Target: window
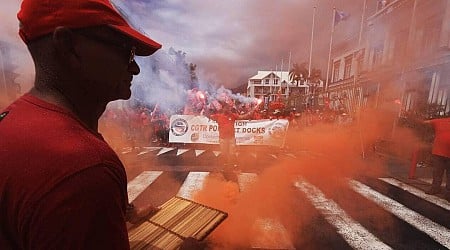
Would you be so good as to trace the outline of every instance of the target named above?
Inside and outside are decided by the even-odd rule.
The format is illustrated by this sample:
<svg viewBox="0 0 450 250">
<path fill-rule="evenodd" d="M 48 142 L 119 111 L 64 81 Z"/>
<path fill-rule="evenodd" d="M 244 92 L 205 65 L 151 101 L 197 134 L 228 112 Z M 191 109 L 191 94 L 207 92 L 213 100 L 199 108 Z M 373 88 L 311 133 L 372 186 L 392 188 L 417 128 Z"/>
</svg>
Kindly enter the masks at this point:
<svg viewBox="0 0 450 250">
<path fill-rule="evenodd" d="M 416 49 L 414 49 L 414 54 L 417 58 L 418 57 L 422 54 L 422 50 L 424 37 L 424 27 L 421 27 L 420 29 L 419 27 L 415 33 L 415 35 L 414 48 L 418 48 Z"/>
<path fill-rule="evenodd" d="M 339 75 L 340 61 L 336 61 L 335 63 L 334 61 L 333 68 L 333 81 L 335 82 L 339 80 Z"/>
<path fill-rule="evenodd" d="M 383 51 L 383 45 L 376 47 L 372 50 L 374 51 L 373 57 L 372 64 L 374 67 L 380 65 L 382 61 Z"/>
<path fill-rule="evenodd" d="M 353 60 L 352 56 L 349 56 L 345 58 L 344 69 L 344 79 L 350 78 L 352 66 L 352 58 Z"/>
<path fill-rule="evenodd" d="M 396 62 L 401 62 L 406 52 L 406 48 L 408 39 L 408 31 L 405 31 L 405 30 L 398 33 L 395 38 L 395 43 L 393 53 L 393 57 L 392 59 Z"/>
<path fill-rule="evenodd" d="M 253 84 L 261 84 L 261 80 L 253 80 Z"/>
<path fill-rule="evenodd" d="M 264 84 L 268 85 L 269 83 L 270 85 L 270 79 L 264 79 Z"/>
<path fill-rule="evenodd" d="M 425 54 L 429 54 L 435 50 L 437 48 L 438 44 L 440 28 L 438 27 L 433 26 L 429 25 L 425 30 L 423 51 Z"/>
<path fill-rule="evenodd" d="M 363 70 L 363 63 L 365 54 L 365 50 L 363 49 L 359 51 L 358 51 L 356 55 L 355 55 L 357 63 L 356 70 L 360 72 Z M 356 72 L 355 74 L 357 74 Z"/>
<path fill-rule="evenodd" d="M 278 79 L 274 79 L 274 85 L 278 85 Z"/>
</svg>

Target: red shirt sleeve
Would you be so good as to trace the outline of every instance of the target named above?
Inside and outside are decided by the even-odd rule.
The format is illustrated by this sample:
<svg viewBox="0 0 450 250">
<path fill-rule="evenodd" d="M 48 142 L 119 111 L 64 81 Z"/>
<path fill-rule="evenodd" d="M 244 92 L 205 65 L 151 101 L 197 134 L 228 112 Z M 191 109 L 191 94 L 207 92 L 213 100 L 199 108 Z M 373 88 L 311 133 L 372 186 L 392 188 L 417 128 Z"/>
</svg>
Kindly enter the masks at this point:
<svg viewBox="0 0 450 250">
<path fill-rule="evenodd" d="M 41 200 L 40 204 L 30 217 L 29 226 L 24 228 L 27 232 L 25 249 L 129 249 L 128 236 L 126 226 L 124 206 L 126 202 L 119 183 L 115 179 L 113 172 L 107 166 L 97 166 L 86 169 L 62 182 L 59 186 L 50 192 Z"/>
</svg>

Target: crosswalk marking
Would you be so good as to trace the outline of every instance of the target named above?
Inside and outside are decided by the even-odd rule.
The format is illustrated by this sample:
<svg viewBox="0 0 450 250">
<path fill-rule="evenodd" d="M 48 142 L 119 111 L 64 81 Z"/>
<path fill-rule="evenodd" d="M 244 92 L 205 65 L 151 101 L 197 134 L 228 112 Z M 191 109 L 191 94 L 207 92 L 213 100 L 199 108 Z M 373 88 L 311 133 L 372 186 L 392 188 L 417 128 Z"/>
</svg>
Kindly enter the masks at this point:
<svg viewBox="0 0 450 250">
<path fill-rule="evenodd" d="M 257 238 L 252 240 L 251 245 L 252 248 L 267 249 L 295 249 L 288 235 L 287 229 L 277 220 L 270 218 L 259 218 L 254 225 L 261 234 Z M 237 175 L 240 192 L 244 192 L 248 190 L 250 186 L 256 182 L 258 177 L 256 173 L 241 173 Z"/>
<path fill-rule="evenodd" d="M 339 207 L 334 201 L 327 199 L 323 193 L 319 189 L 302 179 L 300 179 L 294 185 L 301 190 L 318 210 L 324 215 L 326 220 L 336 228 L 338 233 L 342 236 L 347 243 L 355 249 L 367 250 L 368 249 L 393 249 L 385 244 L 361 225 L 348 216 L 346 212 Z"/>
<path fill-rule="evenodd" d="M 272 218 L 260 218 L 256 220 L 254 225 L 260 233 L 256 238 L 252 240 L 251 248 L 264 249 L 295 249 L 291 241 L 288 236 L 287 230 L 279 221 Z"/>
<path fill-rule="evenodd" d="M 425 194 L 425 192 L 419 189 L 404 183 L 396 179 L 392 178 L 378 178 L 381 180 L 392 185 L 400 188 L 414 195 L 430 202 L 445 209 L 450 211 L 450 203 L 449 203 L 445 200 L 436 196 L 432 195 Z"/>
<path fill-rule="evenodd" d="M 171 151 L 175 149 L 176 148 L 162 148 L 157 154 L 157 156 L 159 156 L 166 153 Z"/>
<path fill-rule="evenodd" d="M 178 156 L 187 152 L 188 151 L 190 150 L 188 149 L 178 149 L 177 152 L 176 156 L 177 155 Z"/>
<path fill-rule="evenodd" d="M 296 156 L 290 153 L 287 153 L 289 154 L 285 154 L 288 156 L 295 159 L 298 158 Z"/>
<path fill-rule="evenodd" d="M 432 180 L 434 179 L 431 178 L 418 178 L 418 179 L 431 185 L 432 184 Z M 445 187 L 446 183 L 446 178 L 443 178 L 442 180 L 441 187 Z"/>
<path fill-rule="evenodd" d="M 146 146 L 141 148 L 137 154 L 139 156 L 145 155 L 151 152 L 158 151 L 155 156 L 160 156 L 171 151 L 176 150 L 176 156 L 179 156 L 189 151 L 194 150 L 196 158 L 197 157 L 209 150 L 199 149 L 187 149 L 172 147 L 152 147 Z M 295 159 L 298 157 L 292 153 L 281 153 L 279 154 L 262 154 L 268 156 L 274 159 L 278 159 L 282 156 L 286 156 Z M 123 147 L 121 153 L 124 154 L 128 154 L 132 152 L 136 149 L 139 149 L 139 147 L 131 148 L 133 147 Z M 212 150 L 212 152 L 217 158 L 222 152 L 217 150 Z M 256 159 L 259 155 L 254 152 L 250 152 L 249 155 Z M 239 156 L 245 153 L 239 152 L 236 152 L 236 156 Z"/>
<path fill-rule="evenodd" d="M 253 173 L 240 173 L 238 176 L 238 180 L 239 188 L 241 192 L 246 192 L 244 191 L 248 190 L 248 187 L 257 180 L 257 174 Z"/>
<path fill-rule="evenodd" d="M 186 178 L 178 193 L 178 196 L 188 199 L 192 199 L 195 192 L 196 192 L 202 189 L 204 181 L 209 174 L 209 172 L 190 172 Z"/>
<path fill-rule="evenodd" d="M 450 249 L 450 230 L 409 209 L 396 201 L 389 198 L 379 193 L 367 186 L 357 181 L 351 180 L 350 179 L 349 183 L 352 188 L 357 192 L 367 198 L 375 202 L 386 210 L 428 235 L 442 245 Z"/>
<path fill-rule="evenodd" d="M 145 171 L 128 183 L 127 188 L 128 195 L 130 203 L 134 201 L 139 194 L 140 194 L 152 183 L 162 174 L 162 171 Z"/>
<path fill-rule="evenodd" d="M 302 191 L 313 205 L 336 230 L 351 247 L 355 249 L 391 249 L 391 247 L 380 240 L 359 223 L 351 218 L 339 205 L 332 200 L 327 198 L 319 189 L 300 177 L 300 179 L 294 183 L 295 187 Z M 349 186 L 359 194 L 376 203 L 386 210 L 429 236 L 444 247 L 450 248 L 450 229 L 447 228 L 411 210 L 398 202 L 379 193 L 366 185 L 354 180 L 349 180 Z M 277 249 L 295 249 L 293 244 L 285 227 L 277 220 L 273 218 L 258 218 L 255 222 L 254 227 L 259 228 L 261 233 L 258 237 L 252 240 L 251 247 Z M 145 190 L 162 175 L 163 171 L 144 171 L 139 175 L 128 183 L 127 189 L 130 203 L 132 202 Z M 189 172 L 180 187 L 177 195 L 187 199 L 193 199 L 193 195 L 198 191 L 202 189 L 205 181 L 211 172 Z M 450 204 L 442 199 L 438 197 L 427 195 L 421 190 L 398 180 L 393 178 L 378 178 L 379 180 L 389 184 L 395 186 L 420 198 L 428 201 L 450 212 Z M 248 192 L 250 186 L 257 181 L 258 177 L 257 173 L 236 173 L 240 192 Z"/>
<path fill-rule="evenodd" d="M 127 154 L 132 152 L 133 150 L 133 148 L 131 147 L 126 147 L 121 150 L 121 154 Z"/>
<path fill-rule="evenodd" d="M 161 149 L 161 147 L 143 147 L 144 150 L 143 150 L 137 154 L 138 156 L 141 155 L 147 154 L 147 153 Z"/>
<path fill-rule="evenodd" d="M 197 157 L 205 152 L 207 150 L 195 150 L 195 153 L 196 157 Z"/>
</svg>

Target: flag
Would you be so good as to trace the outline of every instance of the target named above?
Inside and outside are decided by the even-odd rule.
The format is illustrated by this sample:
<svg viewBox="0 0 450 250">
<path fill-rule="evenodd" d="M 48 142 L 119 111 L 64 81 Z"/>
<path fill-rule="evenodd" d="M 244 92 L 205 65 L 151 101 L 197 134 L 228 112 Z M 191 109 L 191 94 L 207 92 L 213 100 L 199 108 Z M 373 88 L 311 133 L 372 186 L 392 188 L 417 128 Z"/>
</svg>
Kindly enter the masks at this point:
<svg viewBox="0 0 450 250">
<path fill-rule="evenodd" d="M 334 25 L 336 25 L 340 22 L 345 20 L 351 15 L 343 11 L 335 10 L 335 16 Z"/>
</svg>

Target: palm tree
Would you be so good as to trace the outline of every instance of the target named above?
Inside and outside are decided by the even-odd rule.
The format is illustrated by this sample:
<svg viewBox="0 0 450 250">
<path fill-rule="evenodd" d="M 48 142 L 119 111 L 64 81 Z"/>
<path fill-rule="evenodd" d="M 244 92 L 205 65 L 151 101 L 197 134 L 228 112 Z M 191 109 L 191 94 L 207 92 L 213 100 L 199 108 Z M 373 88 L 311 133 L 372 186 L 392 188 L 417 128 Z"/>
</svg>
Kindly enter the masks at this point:
<svg viewBox="0 0 450 250">
<path fill-rule="evenodd" d="M 311 87 L 311 91 L 314 95 L 317 91 L 320 91 L 319 86 L 319 84 L 321 80 L 321 70 L 319 69 L 314 68 L 311 70 L 311 74 L 308 79 L 309 81 L 308 85 Z"/>
<path fill-rule="evenodd" d="M 311 70 L 311 74 L 309 78 L 308 78 L 310 81 L 311 82 L 317 83 L 320 82 L 321 78 L 322 78 L 321 74 L 321 70 L 319 69 L 314 68 Z"/>
<path fill-rule="evenodd" d="M 303 82 L 307 79 L 308 75 L 308 70 L 306 66 L 308 64 L 305 62 L 299 65 L 296 63 L 293 64 L 293 68 L 289 71 L 289 79 L 296 82 L 296 83 L 298 87 L 299 83 Z"/>
</svg>

